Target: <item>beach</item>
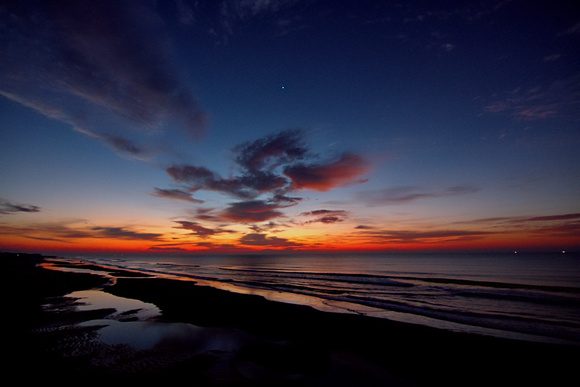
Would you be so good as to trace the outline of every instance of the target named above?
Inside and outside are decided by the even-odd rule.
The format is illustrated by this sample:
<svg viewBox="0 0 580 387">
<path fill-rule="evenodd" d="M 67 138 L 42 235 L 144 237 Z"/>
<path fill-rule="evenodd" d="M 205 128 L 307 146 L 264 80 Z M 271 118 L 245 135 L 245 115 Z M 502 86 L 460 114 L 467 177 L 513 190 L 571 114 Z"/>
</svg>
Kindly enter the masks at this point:
<svg viewBox="0 0 580 387">
<path fill-rule="evenodd" d="M 228 386 L 338 386 L 521 385 L 564 385 L 575 378 L 580 351 L 578 346 L 521 341 L 454 332 L 360 315 L 323 312 L 308 306 L 269 301 L 259 295 L 241 294 L 199 285 L 195 282 L 155 277 L 132 272 L 111 271 L 96 267 L 92 268 L 92 274 L 60 271 L 40 266 L 48 261 L 40 255 L 2 254 L 0 264 L 3 269 L 3 293 L 6 300 L 3 325 L 8 338 L 6 376 L 17 376 L 20 381 L 75 383 L 104 380 L 187 382 L 193 385 Z M 138 317 L 135 309 L 116 314 L 115 305 L 83 310 L 69 294 L 92 289 L 110 295 L 154 305 L 161 313 L 145 321 Z M 164 333 L 163 339 L 143 348 L 125 343 L 110 344 L 103 340 L 103 327 L 111 321 L 131 327 Z"/>
</svg>

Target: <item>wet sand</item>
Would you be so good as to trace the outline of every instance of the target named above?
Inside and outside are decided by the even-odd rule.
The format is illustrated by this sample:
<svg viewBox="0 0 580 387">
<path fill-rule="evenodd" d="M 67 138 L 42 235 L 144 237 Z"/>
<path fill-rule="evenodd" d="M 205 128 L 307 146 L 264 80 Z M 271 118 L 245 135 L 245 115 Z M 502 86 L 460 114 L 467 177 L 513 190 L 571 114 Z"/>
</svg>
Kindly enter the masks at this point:
<svg viewBox="0 0 580 387">
<path fill-rule="evenodd" d="M 3 289 L 5 310 L 3 316 L 4 333 L 8 340 L 4 376 L 17 376 L 20 382 L 35 381 L 83 384 L 88 381 L 169 382 L 216 386 L 308 386 L 501 385 L 563 385 L 576 378 L 580 347 L 527 342 L 456 333 L 362 316 L 321 312 L 309 307 L 269 301 L 259 296 L 238 294 L 197 285 L 193 282 L 140 277 L 134 273 L 112 273 L 120 277 L 113 286 L 105 286 L 109 279 L 101 275 L 53 271 L 38 267 L 44 257 L 4 254 L 0 258 L 0 267 L 4 270 Z M 89 321 L 108 321 L 115 312 L 114 307 L 80 311 L 73 299 L 64 296 L 74 291 L 101 288 L 110 294 L 154 304 L 162 313 L 146 327 L 169 328 L 174 334 L 145 349 L 125 344 L 104 343 L 98 332 L 103 327 Z M 130 311 L 122 318 L 130 322 Z"/>
</svg>

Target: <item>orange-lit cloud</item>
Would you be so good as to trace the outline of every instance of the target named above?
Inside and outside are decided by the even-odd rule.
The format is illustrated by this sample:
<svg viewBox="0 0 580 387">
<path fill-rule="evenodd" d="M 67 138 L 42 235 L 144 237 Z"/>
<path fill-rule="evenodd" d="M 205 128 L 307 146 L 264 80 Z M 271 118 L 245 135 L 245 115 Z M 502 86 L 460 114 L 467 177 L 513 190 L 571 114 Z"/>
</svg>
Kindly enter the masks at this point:
<svg viewBox="0 0 580 387">
<path fill-rule="evenodd" d="M 233 152 L 238 174 L 234 174 L 226 178 L 203 166 L 181 164 L 168 167 L 166 171 L 174 182 L 183 186 L 178 189 L 156 189 L 155 196 L 193 202 L 199 202 L 191 196 L 192 192 L 203 190 L 215 192 L 243 200 L 229 203 L 222 208 L 201 209 L 197 208 L 194 215 L 195 223 L 188 221 L 183 222 L 200 236 L 206 237 L 213 234 L 213 229 L 201 223 L 209 221 L 249 224 L 253 231 L 264 231 L 268 229 L 258 224 L 286 217 L 283 209 L 300 204 L 303 198 L 289 195 L 305 188 L 326 191 L 338 187 L 362 182 L 359 178 L 369 170 L 367 161 L 361 156 L 350 153 L 343 153 L 338 159 L 323 163 L 313 161 L 318 157 L 306 148 L 301 130 L 287 130 L 244 143 L 233 148 Z M 333 211 L 328 213 L 314 212 L 302 215 L 314 218 L 299 224 L 319 223 L 330 224 L 344 221 L 347 217 L 346 211 Z"/>
<path fill-rule="evenodd" d="M 289 166 L 284 169 L 284 174 L 290 178 L 295 189 L 311 189 L 319 191 L 327 191 L 334 188 L 358 182 L 359 183 L 364 180 L 356 180 L 361 176 L 369 171 L 368 165 L 361 156 L 348 153 L 344 153 L 338 160 L 331 162 L 321 164 L 317 163 L 306 164 L 302 163 L 295 165 Z"/>
</svg>

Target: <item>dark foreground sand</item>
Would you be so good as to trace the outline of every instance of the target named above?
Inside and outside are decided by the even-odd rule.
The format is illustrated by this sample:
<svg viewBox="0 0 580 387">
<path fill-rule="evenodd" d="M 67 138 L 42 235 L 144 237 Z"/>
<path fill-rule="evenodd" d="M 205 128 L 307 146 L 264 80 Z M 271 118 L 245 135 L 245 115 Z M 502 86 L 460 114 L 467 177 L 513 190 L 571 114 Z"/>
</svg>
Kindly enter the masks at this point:
<svg viewBox="0 0 580 387">
<path fill-rule="evenodd" d="M 2 374 L 5 381 L 15 376 L 18 383 L 30 381 L 81 385 L 112 382 L 135 383 L 152 382 L 220 386 L 352 386 L 459 385 L 463 386 L 490 385 L 543 385 L 554 386 L 573 385 L 577 378 L 580 347 L 515 341 L 455 333 L 361 316 L 319 312 L 309 307 L 272 302 L 258 296 L 236 294 L 181 281 L 141 277 L 119 278 L 115 285 L 103 288 L 111 294 L 156 304 L 161 310 L 163 324 L 185 323 L 205 328 L 203 341 L 221 341 L 219 349 L 201 350 L 200 339 L 168 342 L 151 349 L 141 350 L 123 344 L 111 345 L 99 341 L 98 327 L 79 324 L 86 321 L 105 318 L 115 311 L 109 308 L 79 312 L 64 295 L 73 291 L 104 286 L 109 280 L 99 275 L 60 272 L 39 267 L 42 256 L 3 254 L 0 258 L 0 267 L 3 271 L 3 335 L 7 340 L 3 347 Z"/>
</svg>

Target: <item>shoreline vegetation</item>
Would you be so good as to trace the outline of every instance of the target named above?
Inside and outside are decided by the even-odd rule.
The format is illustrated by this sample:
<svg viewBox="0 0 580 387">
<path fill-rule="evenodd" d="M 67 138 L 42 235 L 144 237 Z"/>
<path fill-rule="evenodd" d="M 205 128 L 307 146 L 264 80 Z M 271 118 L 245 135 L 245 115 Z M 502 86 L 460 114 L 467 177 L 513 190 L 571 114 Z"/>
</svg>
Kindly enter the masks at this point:
<svg viewBox="0 0 580 387">
<path fill-rule="evenodd" d="M 0 256 L 5 300 L 4 333 L 8 340 L 5 377 L 15 376 L 19 382 L 34 381 L 72 383 L 127 379 L 132 382 L 157 381 L 216 386 L 356 386 L 507 385 L 563 385 L 576 378 L 580 347 L 571 345 L 539 343 L 452 332 L 365 316 L 324 312 L 305 306 L 270 301 L 258 295 L 239 294 L 199 285 L 194 282 L 160 278 L 134 272 L 114 270 L 86 265 L 94 274 L 46 269 L 47 258 L 40 255 L 3 253 Z M 156 305 L 162 311 L 155 323 L 199 328 L 204 340 L 221 341 L 222 350 L 202 350 L 201 338 L 168 342 L 150 349 L 138 349 L 126 344 L 106 344 L 99 339 L 99 326 L 85 322 L 103 320 L 115 312 L 114 306 L 92 310 L 80 310 L 72 299 L 64 296 L 73 292 L 95 288 L 119 297 L 135 299 Z M 60 267 L 75 265 L 63 261 Z"/>
</svg>

